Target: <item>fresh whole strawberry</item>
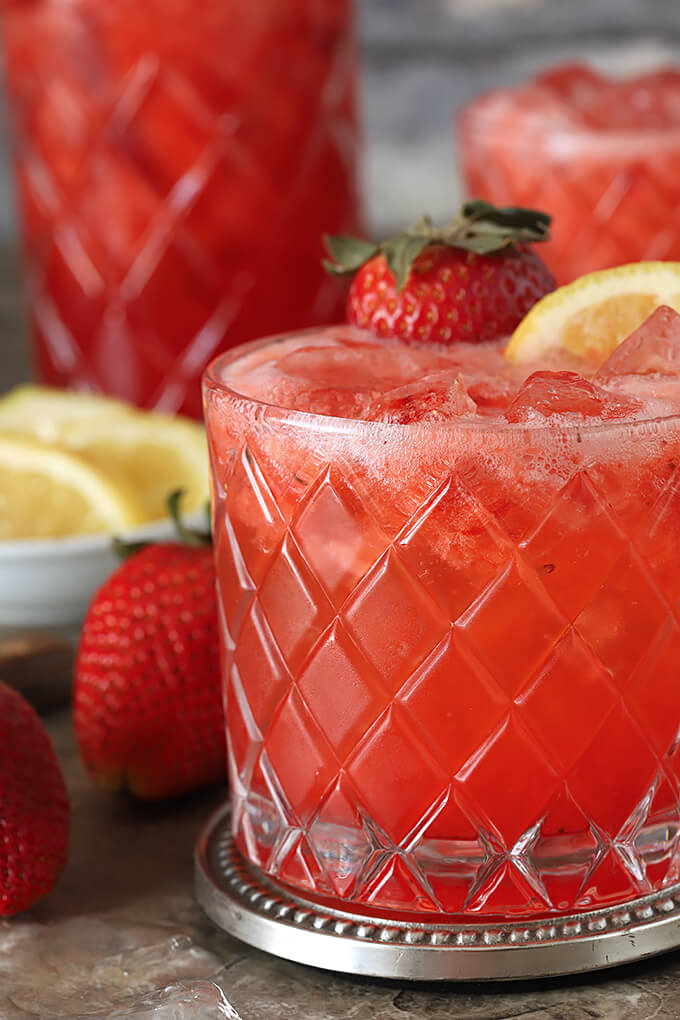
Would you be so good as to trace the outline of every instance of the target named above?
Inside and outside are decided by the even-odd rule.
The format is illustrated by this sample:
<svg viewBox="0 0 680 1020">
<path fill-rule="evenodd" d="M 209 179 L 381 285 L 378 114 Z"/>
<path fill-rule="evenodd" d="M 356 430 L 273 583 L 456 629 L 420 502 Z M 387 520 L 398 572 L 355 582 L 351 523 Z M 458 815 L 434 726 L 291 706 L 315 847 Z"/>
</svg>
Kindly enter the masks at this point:
<svg viewBox="0 0 680 1020">
<path fill-rule="evenodd" d="M 553 276 L 529 243 L 548 239 L 550 217 L 534 210 L 495 207 L 480 200 L 469 201 L 449 225 L 438 230 L 426 216 L 415 226 L 379 245 L 348 237 L 327 237 L 324 241 L 333 260 L 324 264 L 332 273 L 354 273 L 347 304 L 347 320 L 380 336 L 395 337 L 410 343 L 452 344 L 461 341 L 480 342 L 509 336 L 535 302 L 555 287 Z"/>
<path fill-rule="evenodd" d="M 64 781 L 48 735 L 36 713 L 18 693 L 4 684 L 0 684 L 0 916 L 14 915 L 29 908 L 50 891 L 66 862 L 68 849 L 69 807 Z"/>
<path fill-rule="evenodd" d="M 112 789 L 126 788 L 141 798 L 158 799 L 181 794 L 224 778 L 226 771 L 225 731 L 220 678 L 213 553 L 211 546 L 169 542 L 146 546 L 126 559 L 96 593 L 85 618 L 76 659 L 74 686 L 74 724 L 81 755 L 90 774 L 99 784 Z"/>
</svg>

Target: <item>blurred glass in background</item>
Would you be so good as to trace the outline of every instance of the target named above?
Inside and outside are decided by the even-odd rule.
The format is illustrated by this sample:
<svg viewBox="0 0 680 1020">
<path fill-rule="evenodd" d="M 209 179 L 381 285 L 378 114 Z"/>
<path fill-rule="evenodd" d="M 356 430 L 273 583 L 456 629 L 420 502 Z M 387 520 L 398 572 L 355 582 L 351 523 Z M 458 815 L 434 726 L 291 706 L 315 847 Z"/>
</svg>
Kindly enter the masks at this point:
<svg viewBox="0 0 680 1020">
<path fill-rule="evenodd" d="M 459 121 L 458 143 L 467 192 L 501 205 L 535 206 L 552 214 L 551 239 L 540 251 L 560 284 L 592 271 L 649 259 L 680 260 L 680 71 L 671 67 L 631 78 L 609 78 L 580 63 L 551 69 L 514 88 L 496 89 L 467 105 Z"/>
<path fill-rule="evenodd" d="M 361 137 L 360 184 L 368 231 L 382 237 L 428 212 L 438 222 L 446 221 L 462 200 L 461 152 L 451 124 L 461 109 L 487 91 L 515 87 L 548 69 L 576 61 L 617 76 L 637 75 L 680 63 L 680 7 L 675 0 L 501 0 L 356 0 L 361 71 L 360 106 Z M 237 56 L 257 71 L 247 84 L 263 104 L 258 119 L 266 118 L 269 100 L 273 118 L 286 93 L 282 68 L 290 69 L 301 83 L 304 33 L 287 49 L 287 34 L 264 33 L 258 53 L 252 55 L 239 34 L 223 43 L 217 30 L 199 27 L 209 10 L 242 12 L 249 23 L 260 22 L 272 8 L 325 11 L 339 34 L 335 75 L 329 77 L 329 97 L 352 87 L 352 63 L 343 62 L 347 0 L 279 0 L 220 0 L 204 0 L 193 5 L 172 0 L 139 0 L 137 12 L 130 0 L 55 0 L 0 0 L 3 23 L 20 8 L 37 24 L 47 6 L 70 20 L 74 40 L 79 19 L 89 33 L 113 20 L 112 11 L 119 12 L 119 51 L 125 38 L 123 23 L 132 10 L 148 56 L 160 60 L 170 24 L 166 11 L 177 9 L 177 30 L 185 50 L 183 68 L 199 50 L 193 39 L 200 38 L 200 60 L 206 67 L 229 68 L 239 82 L 226 95 L 238 107 L 246 79 L 234 70 Z M 17 321 L 14 206 L 8 187 L 6 154 L 0 144 L 0 390 L 31 374 L 23 332 Z M 251 236 L 259 231 L 256 184 L 242 189 L 243 170 L 231 187 L 216 180 L 210 201 L 205 197 L 206 227 L 221 235 L 228 209 L 252 225 Z M 171 142 L 179 144 L 183 133 L 201 129 L 187 126 L 183 101 L 163 74 L 149 92 L 149 117 L 156 97 L 170 89 L 174 100 L 154 105 L 163 111 L 167 174 L 174 163 Z M 56 83 L 60 81 L 57 40 L 36 30 L 33 46 L 34 59 Z M 352 100 L 335 98 L 332 134 L 347 157 L 354 144 L 352 120 L 345 112 Z M 193 317 L 180 306 L 174 276 L 161 293 L 166 317 L 193 323 Z M 252 298 L 258 314 L 287 325 L 267 297 Z M 287 176 L 281 171 L 278 187 L 282 195 L 295 179 L 297 154 L 290 147 Z M 141 229 L 136 218 L 130 228 L 100 202 L 103 216 L 120 231 Z M 64 133 L 64 111 L 44 109 L 58 135 Z M 180 291 L 191 296 L 202 273 L 187 271 Z M 342 313 L 324 290 L 328 319 Z M 54 100 L 73 105 L 68 87 L 60 89 Z M 349 207 L 350 184 L 339 188 Z M 526 153 L 524 168 L 531 169 L 533 154 Z M 123 376 L 125 352 L 119 351 L 120 372 Z M 259 320 L 252 325 L 259 332 L 269 328 Z M 72 75 L 76 69 L 70 56 L 66 66 Z M 148 61 L 137 74 L 150 74 Z M 300 189 L 311 195 L 312 189 L 302 182 Z M 663 175 L 662 186 L 673 186 Z"/>
<path fill-rule="evenodd" d="M 39 374 L 48 383 L 111 392 L 142 405 L 200 416 L 200 372 L 217 351 L 260 335 L 337 319 L 342 314 L 342 285 L 322 272 L 321 234 L 357 231 L 355 76 L 352 0 L 27 0 L 1 0 L 6 84 L 29 307 Z"/>
</svg>

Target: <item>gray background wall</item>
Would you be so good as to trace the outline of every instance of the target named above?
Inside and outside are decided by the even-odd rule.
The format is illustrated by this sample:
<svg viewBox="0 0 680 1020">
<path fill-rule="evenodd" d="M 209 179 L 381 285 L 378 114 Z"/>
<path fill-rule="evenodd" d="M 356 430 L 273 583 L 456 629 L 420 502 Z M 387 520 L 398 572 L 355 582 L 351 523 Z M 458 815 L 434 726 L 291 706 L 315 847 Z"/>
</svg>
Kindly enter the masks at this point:
<svg viewBox="0 0 680 1020">
<path fill-rule="evenodd" d="M 517 82 L 546 65 L 583 58 L 607 71 L 624 73 L 680 59 L 680 0 L 359 0 L 364 58 L 363 98 L 365 133 L 364 188 L 368 210 L 375 227 L 384 228 L 429 211 L 434 215 L 448 215 L 460 196 L 450 127 L 453 112 L 475 94 L 497 85 Z"/>
<path fill-rule="evenodd" d="M 461 198 L 451 124 L 455 111 L 472 96 L 497 85 L 516 82 L 540 68 L 559 61 L 585 59 L 606 70 L 623 73 L 680 60 L 680 0 L 357 0 L 363 63 L 362 104 L 364 147 L 362 182 L 368 222 L 375 232 L 389 231 L 393 226 L 419 217 L 426 210 L 437 219 L 448 216 Z M 16 313 L 12 301 L 0 300 L 0 391 L 28 372 L 27 356 L 17 340 Z M 0 244 L 11 249 L 15 229 L 5 143 L 0 145 Z M 0 273 L 13 273 L 12 261 L 0 261 Z"/>
</svg>

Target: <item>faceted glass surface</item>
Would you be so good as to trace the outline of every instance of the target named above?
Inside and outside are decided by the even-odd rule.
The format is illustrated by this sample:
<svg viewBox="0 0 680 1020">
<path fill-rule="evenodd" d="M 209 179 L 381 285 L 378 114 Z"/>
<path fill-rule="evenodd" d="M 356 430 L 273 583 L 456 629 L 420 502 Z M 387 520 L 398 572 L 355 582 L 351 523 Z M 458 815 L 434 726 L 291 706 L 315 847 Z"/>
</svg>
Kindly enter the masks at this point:
<svg viewBox="0 0 680 1020">
<path fill-rule="evenodd" d="M 551 240 L 540 248 L 559 285 L 591 271 L 642 260 L 680 260 L 680 75 L 674 68 L 619 82 L 602 77 L 585 67 L 576 66 L 552 70 L 515 89 L 498 90 L 471 102 L 461 114 L 458 139 L 466 192 L 501 205 L 519 205 L 544 210 L 552 215 Z"/>
<path fill-rule="evenodd" d="M 321 234 L 356 232 L 354 68 L 350 0 L 177 0 L 35 0 L 0 0 L 18 193 L 22 213 L 29 302 L 40 374 L 49 383 L 114 393 L 141 405 L 200 415 L 200 373 L 217 351 L 271 331 L 335 320 L 342 308 L 342 287 L 321 269 Z"/>
<path fill-rule="evenodd" d="M 214 517 L 235 836 L 244 855 L 270 876 L 322 899 L 385 911 L 447 912 L 466 918 L 539 916 L 584 910 L 650 892 L 680 878 L 680 702 L 677 685 L 680 648 L 680 420 L 570 427 L 488 426 L 482 421 L 402 426 L 303 414 L 238 398 L 208 374 L 206 408 L 214 478 Z"/>
</svg>

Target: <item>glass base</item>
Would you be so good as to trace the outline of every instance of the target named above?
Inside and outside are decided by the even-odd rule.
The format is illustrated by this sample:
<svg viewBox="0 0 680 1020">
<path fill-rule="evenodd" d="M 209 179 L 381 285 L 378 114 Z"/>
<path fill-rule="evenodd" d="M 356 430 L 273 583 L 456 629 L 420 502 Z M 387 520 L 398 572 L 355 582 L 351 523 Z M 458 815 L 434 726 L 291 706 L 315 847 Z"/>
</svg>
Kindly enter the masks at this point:
<svg viewBox="0 0 680 1020">
<path fill-rule="evenodd" d="M 531 921 L 509 921 L 457 924 L 447 919 L 437 922 L 357 914 L 320 905 L 272 882 L 245 862 L 231 837 L 229 805 L 225 805 L 209 820 L 197 844 L 195 858 L 196 893 L 201 906 L 218 926 L 246 943 L 286 959 L 326 969 L 368 976 L 414 980 L 503 980 L 557 976 L 612 967 L 680 947 L 680 882 L 663 890 L 613 906 L 571 915 Z"/>
<path fill-rule="evenodd" d="M 657 797 L 656 783 L 644 794 L 614 838 L 584 818 L 573 832 L 547 825 L 544 817 L 535 820 L 508 845 L 481 826 L 467 838 L 452 838 L 443 825 L 430 837 L 424 825 L 406 847 L 396 847 L 373 821 L 365 816 L 340 824 L 321 808 L 305 830 L 291 823 L 278 806 L 284 799 L 244 790 L 236 778 L 232 787 L 233 835 L 242 854 L 266 879 L 330 908 L 415 918 L 450 916 L 458 922 L 483 923 L 505 919 L 530 921 L 545 917 L 558 917 L 611 906 L 645 896 L 680 880 L 680 819 L 675 798 Z"/>
</svg>

